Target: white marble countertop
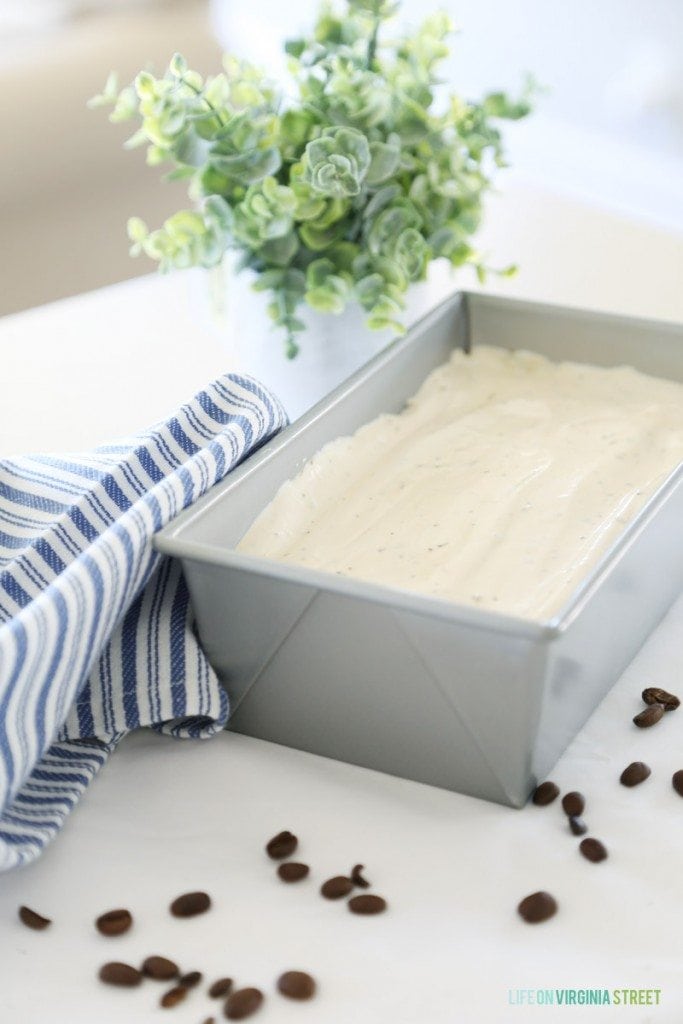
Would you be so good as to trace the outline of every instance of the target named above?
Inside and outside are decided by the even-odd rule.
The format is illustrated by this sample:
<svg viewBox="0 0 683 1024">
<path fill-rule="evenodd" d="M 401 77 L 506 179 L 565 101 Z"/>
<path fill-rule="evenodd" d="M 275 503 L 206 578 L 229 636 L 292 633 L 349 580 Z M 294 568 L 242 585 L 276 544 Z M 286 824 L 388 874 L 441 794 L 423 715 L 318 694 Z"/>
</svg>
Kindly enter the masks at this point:
<svg viewBox="0 0 683 1024">
<path fill-rule="evenodd" d="M 683 1019 L 682 931 L 683 803 L 671 787 L 671 774 L 683 766 L 683 710 L 668 715 L 652 730 L 638 730 L 631 722 L 646 684 L 681 690 L 683 605 L 680 600 L 559 762 L 552 776 L 564 791 L 577 788 L 587 795 L 586 821 L 611 852 L 607 862 L 595 865 L 581 858 L 558 805 L 519 812 L 228 733 L 204 743 L 178 742 L 147 733 L 128 738 L 97 779 L 59 837 L 36 864 L 0 877 L 0 1021 L 80 1023 L 161 1020 L 156 983 L 131 991 L 110 990 L 95 980 L 98 967 L 107 959 L 139 960 L 153 952 L 178 958 L 185 969 L 201 969 L 210 980 L 226 973 L 269 994 L 255 1021 L 311 1021 L 321 1024 L 456 1024 L 614 1020 L 675 1024 Z M 227 365 L 218 337 L 194 324 L 182 278 L 146 278 L 0 320 L 3 401 L 0 405 L 0 453 L 39 448 L 80 448 L 138 428 L 161 416 Z M 683 239 L 516 186 L 493 206 L 486 240 L 503 262 L 515 255 L 525 268 L 506 293 L 637 314 L 683 319 Z M 660 1006 L 564 1007 L 510 1005 L 510 992 L 557 989 L 660 989 Z M 391 907 L 382 917 L 362 919 L 317 896 L 320 882 L 360 861 Z M 297 833 L 312 876 L 294 887 L 281 884 L 262 848 L 269 837 L 284 827 Z M 290 1004 L 272 990 L 277 974 L 291 968 L 310 970 L 319 981 L 320 994 L 312 1004 Z M 541 887 L 555 894 L 560 913 L 545 925 L 526 927 L 514 913 L 519 898 Z M 165 908 L 174 896 L 190 888 L 206 888 L 216 904 L 209 914 L 186 923 L 171 918 Z M 91 925 L 98 913 L 122 904 L 133 910 L 137 924 L 127 936 L 106 941 Z M 215 1008 L 203 993 L 196 992 L 171 1014 L 177 1024 L 201 1024 Z M 653 776 L 632 791 L 618 785 L 619 773 L 632 759 L 649 762 Z M 15 918 L 18 905 L 26 903 L 55 920 L 45 933 L 29 932 Z"/>
<path fill-rule="evenodd" d="M 558 804 L 517 811 L 229 733 L 199 744 L 140 733 L 128 739 L 95 781 L 61 835 L 38 863 L 0 878 L 0 968 L 2 1020 L 34 1024 L 50 1019 L 65 1024 L 142 1024 L 163 1018 L 156 1005 L 162 986 L 151 982 L 138 991 L 109 990 L 95 979 L 99 966 L 109 958 L 137 962 L 153 952 L 179 959 L 185 969 L 201 969 L 210 980 L 227 974 L 269 994 L 258 1020 L 270 1024 L 309 1020 L 326 1024 L 467 1024 L 573 1020 L 679 1024 L 683 1005 L 680 862 L 683 849 L 683 803 L 671 786 L 671 772 L 683 766 L 683 710 L 669 714 L 652 730 L 638 730 L 630 720 L 642 705 L 639 693 L 648 682 L 679 689 L 683 671 L 683 604 L 681 600 L 584 728 L 551 774 L 563 791 L 578 789 L 587 795 L 586 820 L 609 849 L 609 860 L 595 865 L 581 857 Z M 562 988 L 661 989 L 660 1007 L 527 1008 L 509 1005 L 509 990 Z M 383 917 L 361 918 L 317 895 L 321 882 L 359 862 L 390 905 Z M 297 857 L 312 866 L 309 879 L 291 886 L 280 882 L 262 847 L 280 829 L 291 829 L 301 838 Z M 272 991 L 275 978 L 285 969 L 307 969 L 318 979 L 320 994 L 311 1005 L 291 1005 Z M 537 927 L 523 924 L 514 910 L 520 898 L 540 888 L 552 892 L 560 904 L 557 917 Z M 204 888 L 215 900 L 211 912 L 188 923 L 171 918 L 166 908 L 176 894 Z M 101 938 L 91 923 L 99 913 L 117 906 L 130 907 L 137 921 L 128 936 Z M 203 990 L 171 1013 L 176 1024 L 201 1024 L 212 1010 Z M 632 760 L 646 760 L 653 775 L 631 791 L 617 782 L 622 769 Z M 54 919 L 50 930 L 30 932 L 16 918 L 17 907 L 25 903 Z"/>
</svg>

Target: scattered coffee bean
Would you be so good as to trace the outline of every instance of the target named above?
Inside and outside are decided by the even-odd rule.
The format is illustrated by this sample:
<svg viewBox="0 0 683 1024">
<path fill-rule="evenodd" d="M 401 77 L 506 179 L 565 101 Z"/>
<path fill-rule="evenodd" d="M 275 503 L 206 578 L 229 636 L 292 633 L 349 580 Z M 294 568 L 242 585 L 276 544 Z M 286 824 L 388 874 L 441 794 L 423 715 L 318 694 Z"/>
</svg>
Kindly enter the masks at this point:
<svg viewBox="0 0 683 1024">
<path fill-rule="evenodd" d="M 350 911 L 356 914 L 363 915 L 372 915 L 380 913 L 386 909 L 387 905 L 386 901 L 380 896 L 369 894 L 362 894 L 354 897 L 349 900 L 348 905 Z"/>
<path fill-rule="evenodd" d="M 361 863 L 354 866 L 350 875 L 351 880 L 355 886 L 365 889 L 370 887 L 370 882 L 362 876 L 363 866 Z"/>
<path fill-rule="evenodd" d="M 277 989 L 283 995 L 289 998 L 297 1000 L 305 1000 L 310 998 L 315 994 L 316 988 L 316 984 L 313 978 L 308 973 L 300 971 L 287 971 L 280 976 L 277 981 Z"/>
<path fill-rule="evenodd" d="M 651 775 L 651 770 L 647 764 L 638 761 L 632 763 L 625 768 L 620 777 L 621 784 L 627 787 L 633 787 L 645 781 Z"/>
<path fill-rule="evenodd" d="M 672 783 L 673 787 L 677 793 L 681 796 L 683 796 L 683 770 L 678 770 L 673 774 L 672 779 Z"/>
<path fill-rule="evenodd" d="M 160 999 L 160 1006 L 163 1008 L 173 1008 L 181 1002 L 185 1000 L 189 990 L 185 987 L 181 985 L 177 985 L 166 992 Z"/>
<path fill-rule="evenodd" d="M 216 980 L 211 986 L 208 993 L 211 998 L 219 998 L 227 996 L 232 988 L 233 982 L 231 978 L 226 977 Z"/>
<path fill-rule="evenodd" d="M 111 985 L 127 987 L 133 987 L 139 985 L 142 980 L 142 973 L 134 967 L 125 963 L 117 962 L 109 962 L 102 966 L 99 972 L 99 978 L 104 982 Z"/>
<path fill-rule="evenodd" d="M 607 850 L 603 844 L 599 840 L 592 838 L 587 838 L 582 841 L 579 847 L 580 851 L 585 858 L 592 862 L 597 863 L 606 859 L 608 855 Z"/>
<path fill-rule="evenodd" d="M 292 856 L 298 845 L 298 838 L 289 831 L 282 831 L 272 838 L 266 845 L 266 852 L 271 859 L 280 860 Z"/>
<path fill-rule="evenodd" d="M 154 955 L 145 959 L 142 965 L 142 972 L 146 977 L 158 980 L 169 980 L 178 976 L 179 972 L 178 966 L 171 960 L 161 956 Z"/>
<path fill-rule="evenodd" d="M 189 917 L 197 915 L 207 911 L 211 905 L 211 900 L 207 893 L 199 891 L 195 892 L 186 893 L 178 897 L 171 903 L 170 908 L 171 914 L 177 917 Z"/>
<path fill-rule="evenodd" d="M 558 796 L 560 791 L 558 786 L 553 781 L 545 781 L 538 786 L 534 792 L 532 799 L 533 803 L 538 806 L 546 806 L 553 802 Z"/>
<path fill-rule="evenodd" d="M 46 918 L 35 911 L 25 906 L 20 906 L 18 913 L 19 917 L 24 925 L 34 930 L 44 930 L 52 923 L 51 919 Z"/>
<path fill-rule="evenodd" d="M 588 827 L 582 817 L 572 816 L 569 819 L 569 826 L 572 833 L 576 836 L 583 835 L 588 831 Z"/>
<path fill-rule="evenodd" d="M 302 863 L 292 862 L 286 862 L 278 866 L 277 873 L 281 880 L 289 883 L 298 881 L 308 876 L 310 870 L 308 865 Z"/>
<path fill-rule="evenodd" d="M 521 917 L 528 923 L 539 923 L 549 919 L 555 914 L 558 908 L 557 902 L 549 893 L 542 891 L 538 891 L 524 898 L 519 904 L 517 909 Z"/>
<path fill-rule="evenodd" d="M 585 798 L 581 793 L 574 791 L 566 794 L 562 799 L 562 807 L 568 817 L 581 817 L 585 808 Z"/>
<path fill-rule="evenodd" d="M 346 876 L 334 876 L 322 884 L 320 891 L 322 896 L 327 899 L 332 900 L 339 899 L 349 894 L 355 886 L 352 880 Z"/>
<path fill-rule="evenodd" d="M 648 687 L 642 693 L 642 699 L 646 704 L 651 705 L 659 703 L 663 705 L 665 711 L 671 711 L 676 709 L 680 706 L 680 701 L 678 697 L 660 688 L 654 687 Z"/>
<path fill-rule="evenodd" d="M 633 718 L 633 723 L 640 728 L 647 728 L 652 726 L 661 720 L 665 712 L 664 706 L 658 702 L 649 706 Z"/>
<path fill-rule="evenodd" d="M 186 988 L 191 988 L 200 983 L 203 977 L 202 973 L 198 971 L 192 971 L 181 976 L 178 980 L 178 984 Z"/>
<path fill-rule="evenodd" d="M 117 909 L 105 913 L 99 916 L 95 921 L 96 927 L 101 934 L 109 937 L 121 935 L 129 930 L 133 922 L 132 916 L 128 910 L 124 909 Z"/>
<path fill-rule="evenodd" d="M 229 997 L 225 1006 L 225 1016 L 229 1019 L 236 1020 L 240 1020 L 250 1016 L 259 1009 L 263 1001 L 263 993 L 257 988 L 250 987 L 235 991 Z"/>
<path fill-rule="evenodd" d="M 215 1024 L 215 1018 L 213 1017 L 209 1017 L 204 1020 L 203 1024 Z"/>
</svg>

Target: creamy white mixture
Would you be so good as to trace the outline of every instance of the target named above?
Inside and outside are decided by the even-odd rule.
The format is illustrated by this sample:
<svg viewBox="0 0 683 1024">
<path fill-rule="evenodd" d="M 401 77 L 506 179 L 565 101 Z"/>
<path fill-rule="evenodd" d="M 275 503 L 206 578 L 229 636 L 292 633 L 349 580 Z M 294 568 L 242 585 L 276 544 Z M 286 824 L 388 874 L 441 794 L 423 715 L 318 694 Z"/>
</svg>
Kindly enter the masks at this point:
<svg viewBox="0 0 683 1024">
<path fill-rule="evenodd" d="M 239 551 L 537 619 L 553 613 L 683 457 L 683 385 L 646 376 L 629 367 L 603 368 L 573 363 L 556 364 L 534 353 L 479 346 L 469 356 L 460 351 L 430 375 L 400 415 L 382 415 L 350 436 L 337 439 L 317 453 L 294 480 L 285 483 L 239 544 Z"/>
</svg>

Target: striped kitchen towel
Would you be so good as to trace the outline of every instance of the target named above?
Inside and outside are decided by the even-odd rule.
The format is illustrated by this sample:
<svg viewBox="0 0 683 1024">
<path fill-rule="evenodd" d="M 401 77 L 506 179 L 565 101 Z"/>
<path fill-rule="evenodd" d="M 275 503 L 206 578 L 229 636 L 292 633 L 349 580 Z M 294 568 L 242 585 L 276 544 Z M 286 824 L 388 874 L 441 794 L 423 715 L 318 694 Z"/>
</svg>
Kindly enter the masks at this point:
<svg viewBox="0 0 683 1024">
<path fill-rule="evenodd" d="M 98 448 L 87 455 L 30 456 L 0 461 L 0 871 L 37 858 L 121 738 L 131 730 L 144 725 L 176 737 L 209 737 L 224 726 L 228 713 L 227 699 L 197 642 L 187 590 L 177 564 L 152 550 L 152 536 L 287 423 L 281 404 L 253 379 L 230 374 L 220 378 L 167 420 L 139 436 Z"/>
</svg>

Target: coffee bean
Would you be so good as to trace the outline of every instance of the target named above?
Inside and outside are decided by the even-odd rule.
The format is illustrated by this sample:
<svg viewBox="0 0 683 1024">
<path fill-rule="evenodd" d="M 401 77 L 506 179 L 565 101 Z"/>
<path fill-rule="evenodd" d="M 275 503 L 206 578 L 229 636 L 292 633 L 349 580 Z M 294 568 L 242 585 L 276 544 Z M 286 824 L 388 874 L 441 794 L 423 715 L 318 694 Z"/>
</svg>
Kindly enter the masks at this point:
<svg viewBox="0 0 683 1024">
<path fill-rule="evenodd" d="M 278 866 L 277 873 L 281 880 L 289 883 L 298 881 L 308 876 L 310 870 L 308 865 L 302 863 L 292 862 L 287 862 Z"/>
<path fill-rule="evenodd" d="M 313 978 L 308 973 L 300 971 L 287 971 L 280 976 L 277 981 L 277 989 L 283 995 L 289 998 L 297 1000 L 305 1000 L 310 998 L 315 994 L 316 988 L 316 984 Z"/>
<path fill-rule="evenodd" d="M 204 1020 L 203 1024 L 216 1024 L 215 1019 L 215 1017 L 209 1017 Z"/>
<path fill-rule="evenodd" d="M 532 797 L 532 802 L 538 806 L 546 806 L 553 802 L 558 796 L 560 791 L 558 786 L 553 781 L 545 781 L 536 788 Z"/>
<path fill-rule="evenodd" d="M 298 845 L 298 838 L 289 831 L 282 831 L 272 838 L 266 845 L 266 852 L 271 859 L 280 860 L 292 856 Z"/>
<path fill-rule="evenodd" d="M 678 770 L 673 774 L 672 779 L 672 783 L 673 787 L 677 793 L 681 796 L 683 796 L 683 770 Z"/>
<path fill-rule="evenodd" d="M 640 728 L 647 728 L 652 726 L 661 720 L 665 712 L 664 706 L 660 703 L 656 703 L 651 705 L 636 715 L 633 719 L 634 724 Z"/>
<path fill-rule="evenodd" d="M 96 927 L 100 933 L 108 937 L 121 935 L 129 930 L 133 922 L 132 916 L 128 910 L 124 909 L 117 909 L 105 913 L 99 916 L 95 921 Z"/>
<path fill-rule="evenodd" d="M 259 1009 L 263 1001 L 263 993 L 257 988 L 250 987 L 235 991 L 229 997 L 226 1003 L 225 1010 L 225 1016 L 229 1019 L 236 1020 L 240 1020 L 250 1016 Z"/>
<path fill-rule="evenodd" d="M 632 763 L 625 768 L 620 777 L 621 784 L 628 787 L 633 787 L 645 781 L 651 775 L 651 770 L 647 764 L 638 761 Z"/>
<path fill-rule="evenodd" d="M 562 807 L 568 817 L 580 817 L 584 811 L 585 805 L 585 798 L 580 792 L 573 791 L 566 794 L 562 799 Z"/>
<path fill-rule="evenodd" d="M 214 982 L 209 989 L 208 993 L 211 998 L 220 998 L 228 995 L 232 988 L 233 982 L 231 978 L 225 977 Z"/>
<path fill-rule="evenodd" d="M 363 864 L 358 864 L 354 866 L 350 875 L 351 880 L 355 886 L 365 889 L 370 887 L 370 882 L 364 878 L 362 874 L 363 868 Z"/>
<path fill-rule="evenodd" d="M 186 893 L 178 897 L 171 903 L 170 908 L 171 914 L 177 917 L 189 917 L 197 915 L 207 911 L 211 905 L 211 898 L 204 892 L 199 891 Z"/>
<path fill-rule="evenodd" d="M 44 930 L 52 923 L 51 919 L 46 918 L 35 911 L 25 906 L 20 906 L 18 913 L 19 917 L 24 925 L 34 930 Z"/>
<path fill-rule="evenodd" d="M 171 960 L 161 956 L 154 955 L 145 959 L 142 965 L 142 972 L 146 977 L 158 980 L 169 980 L 178 976 L 179 972 L 178 966 Z"/>
<path fill-rule="evenodd" d="M 350 911 L 356 914 L 363 915 L 372 915 L 380 913 L 386 909 L 387 905 L 386 901 L 380 896 L 369 894 L 362 894 L 354 897 L 349 900 L 348 905 Z"/>
<path fill-rule="evenodd" d="M 671 711 L 676 709 L 680 706 L 680 701 L 678 697 L 660 688 L 654 687 L 648 687 L 642 693 L 642 699 L 646 704 L 651 705 L 659 703 L 664 706 L 665 711 Z"/>
<path fill-rule="evenodd" d="M 569 819 L 569 827 L 572 833 L 576 836 L 583 835 L 588 831 L 588 827 L 582 817 L 572 816 Z"/>
<path fill-rule="evenodd" d="M 186 988 L 190 988 L 194 987 L 201 982 L 203 976 L 201 972 L 197 971 L 192 971 L 181 976 L 178 980 L 178 984 Z"/>
<path fill-rule="evenodd" d="M 166 992 L 160 999 L 160 1006 L 163 1008 L 173 1008 L 181 1002 L 185 1000 L 189 990 L 185 987 L 181 985 L 177 985 Z"/>
<path fill-rule="evenodd" d="M 549 893 L 542 891 L 538 891 L 524 898 L 519 904 L 517 909 L 521 917 L 528 923 L 540 923 L 550 918 L 557 912 L 558 906 L 556 900 Z"/>
<path fill-rule="evenodd" d="M 339 899 L 349 894 L 354 887 L 352 880 L 346 876 L 334 876 L 326 881 L 321 887 L 320 892 L 324 898 L 332 900 Z"/>
<path fill-rule="evenodd" d="M 109 962 L 102 966 L 99 972 L 99 978 L 104 982 L 111 985 L 127 987 L 133 987 L 139 985 L 142 980 L 142 973 L 134 967 L 125 963 L 117 962 Z"/>
<path fill-rule="evenodd" d="M 608 855 L 607 850 L 603 844 L 599 840 L 592 838 L 587 838 L 582 841 L 579 848 L 583 856 L 590 861 L 596 863 L 600 862 L 606 859 Z"/>
</svg>

